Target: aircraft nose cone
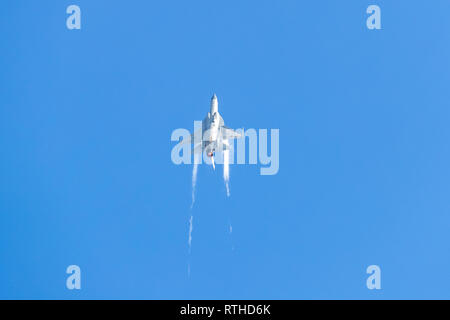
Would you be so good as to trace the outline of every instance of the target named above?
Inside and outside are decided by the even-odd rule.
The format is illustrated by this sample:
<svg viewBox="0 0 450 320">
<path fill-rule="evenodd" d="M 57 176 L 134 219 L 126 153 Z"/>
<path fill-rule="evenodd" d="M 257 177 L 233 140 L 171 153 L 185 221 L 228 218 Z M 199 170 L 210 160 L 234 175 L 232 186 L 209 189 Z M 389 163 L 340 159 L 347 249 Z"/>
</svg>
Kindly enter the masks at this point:
<svg viewBox="0 0 450 320">
<path fill-rule="evenodd" d="M 217 97 L 215 93 L 214 93 L 212 97 L 212 99 L 217 99 Z"/>
</svg>

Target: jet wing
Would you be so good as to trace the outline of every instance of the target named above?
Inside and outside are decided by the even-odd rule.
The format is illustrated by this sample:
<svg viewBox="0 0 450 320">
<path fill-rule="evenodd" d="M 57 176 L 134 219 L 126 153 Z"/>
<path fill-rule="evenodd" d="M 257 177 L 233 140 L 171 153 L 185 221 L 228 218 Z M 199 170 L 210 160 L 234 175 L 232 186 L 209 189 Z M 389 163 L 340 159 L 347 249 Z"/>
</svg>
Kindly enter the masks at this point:
<svg viewBox="0 0 450 320">
<path fill-rule="evenodd" d="M 193 154 L 197 154 L 202 153 L 203 149 L 204 150 L 203 146 L 203 142 L 194 142 L 192 137 L 192 140 L 191 141 L 191 137 L 187 138 L 182 141 L 181 140 L 180 146 L 188 143 L 191 144 L 192 142 L 192 146 L 191 151 Z"/>
<path fill-rule="evenodd" d="M 241 134 L 232 129 L 225 126 L 223 126 L 221 127 L 222 137 L 224 139 L 228 139 L 241 138 L 242 136 Z"/>
<path fill-rule="evenodd" d="M 197 130 L 188 137 L 187 138 L 182 140 L 180 145 L 189 144 L 195 144 L 201 141 L 203 137 L 202 136 L 202 132 L 204 132 L 207 130 L 209 123 L 209 113 L 202 122 L 202 128 Z M 199 135 L 199 141 L 194 141 L 195 135 Z"/>
<path fill-rule="evenodd" d="M 191 149 L 193 150 L 191 150 L 193 154 L 197 154 L 202 153 L 203 149 L 201 141 L 200 143 L 195 144 L 195 146 Z"/>
<path fill-rule="evenodd" d="M 194 137 L 196 133 L 200 134 L 201 130 L 200 129 L 198 130 L 189 136 L 185 138 L 180 142 L 180 146 L 182 145 L 189 144 L 193 144 L 195 143 L 194 138 Z"/>
</svg>

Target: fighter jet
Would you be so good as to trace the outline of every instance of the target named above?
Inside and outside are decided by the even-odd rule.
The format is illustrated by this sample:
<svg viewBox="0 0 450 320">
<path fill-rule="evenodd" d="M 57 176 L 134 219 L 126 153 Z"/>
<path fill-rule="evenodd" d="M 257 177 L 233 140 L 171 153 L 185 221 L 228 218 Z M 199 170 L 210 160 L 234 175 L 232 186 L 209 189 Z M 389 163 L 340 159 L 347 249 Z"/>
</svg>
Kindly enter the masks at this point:
<svg viewBox="0 0 450 320">
<path fill-rule="evenodd" d="M 241 134 L 232 129 L 225 126 L 224 121 L 218 111 L 218 100 L 216 94 L 211 97 L 210 110 L 202 122 L 202 128 L 193 133 L 190 137 L 186 138 L 182 143 L 193 143 L 193 150 L 194 154 L 206 152 L 207 156 L 211 158 L 212 165 L 215 169 L 214 160 L 215 152 L 229 150 L 230 148 L 229 139 L 240 138 Z"/>
</svg>

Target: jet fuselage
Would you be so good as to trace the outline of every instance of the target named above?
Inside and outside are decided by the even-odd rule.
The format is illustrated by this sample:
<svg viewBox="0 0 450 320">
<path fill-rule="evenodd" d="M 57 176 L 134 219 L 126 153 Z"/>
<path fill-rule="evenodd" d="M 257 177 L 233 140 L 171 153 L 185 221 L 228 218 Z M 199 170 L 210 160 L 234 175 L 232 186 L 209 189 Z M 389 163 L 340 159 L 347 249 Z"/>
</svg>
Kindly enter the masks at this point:
<svg viewBox="0 0 450 320">
<path fill-rule="evenodd" d="M 203 139 L 206 152 L 209 157 L 213 157 L 217 143 L 219 135 L 220 121 L 220 115 L 218 111 L 218 100 L 216 95 L 214 94 L 211 100 L 210 108 L 210 112 L 208 116 L 210 122 L 209 127 L 204 133 Z"/>
</svg>

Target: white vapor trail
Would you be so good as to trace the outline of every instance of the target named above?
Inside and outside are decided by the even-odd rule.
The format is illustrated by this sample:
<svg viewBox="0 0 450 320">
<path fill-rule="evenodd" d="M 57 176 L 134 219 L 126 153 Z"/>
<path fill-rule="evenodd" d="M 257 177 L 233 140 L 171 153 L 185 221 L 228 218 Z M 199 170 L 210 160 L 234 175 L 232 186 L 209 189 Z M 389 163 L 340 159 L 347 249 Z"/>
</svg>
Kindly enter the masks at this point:
<svg viewBox="0 0 450 320">
<path fill-rule="evenodd" d="M 230 159 L 229 150 L 223 150 L 223 176 L 226 188 L 227 197 L 230 197 L 230 193 L 229 180 L 230 179 L 229 164 Z M 194 161 L 192 175 L 192 197 L 191 210 L 192 211 L 195 201 L 195 193 L 197 177 L 198 169 L 199 161 L 200 163 L 199 155 L 202 156 L 202 153 L 194 153 Z M 191 251 L 192 238 L 193 224 L 193 216 L 192 212 L 191 212 L 189 222 L 188 247 L 188 252 L 190 257 Z M 191 266 L 188 260 L 188 277 L 190 277 L 191 270 Z M 231 235 L 233 231 L 231 223 L 229 225 L 229 232 Z M 215 170 L 214 158 L 212 157 L 211 159 L 213 167 Z"/>
<path fill-rule="evenodd" d="M 191 213 L 189 221 L 189 227 L 188 244 L 188 254 L 190 258 L 191 253 L 192 234 L 193 228 L 193 216 Z M 188 278 L 190 278 L 191 268 L 190 263 L 190 259 L 189 257 L 188 260 Z"/>
<path fill-rule="evenodd" d="M 226 187 L 228 197 L 230 196 L 229 183 L 229 150 L 224 150 L 223 153 L 224 158 L 223 167 L 223 175 Z"/>
<path fill-rule="evenodd" d="M 191 211 L 195 202 L 195 191 L 197 176 L 199 160 L 199 155 L 194 152 L 194 160 L 192 176 L 192 196 Z M 189 227 L 188 244 L 188 248 L 189 256 L 191 253 L 192 236 L 193 226 L 193 214 L 191 213 L 189 221 Z M 188 277 L 190 277 L 190 275 L 191 271 L 190 262 L 188 262 Z"/>
<path fill-rule="evenodd" d="M 191 214 L 189 222 L 189 233 L 188 240 L 189 254 L 191 251 L 192 236 L 193 224 L 193 215 Z"/>
<path fill-rule="evenodd" d="M 192 176 L 192 197 L 191 210 L 193 206 L 195 201 L 195 191 L 197 176 L 198 169 L 198 165 L 199 161 L 198 154 L 194 154 L 194 160 Z"/>
</svg>

